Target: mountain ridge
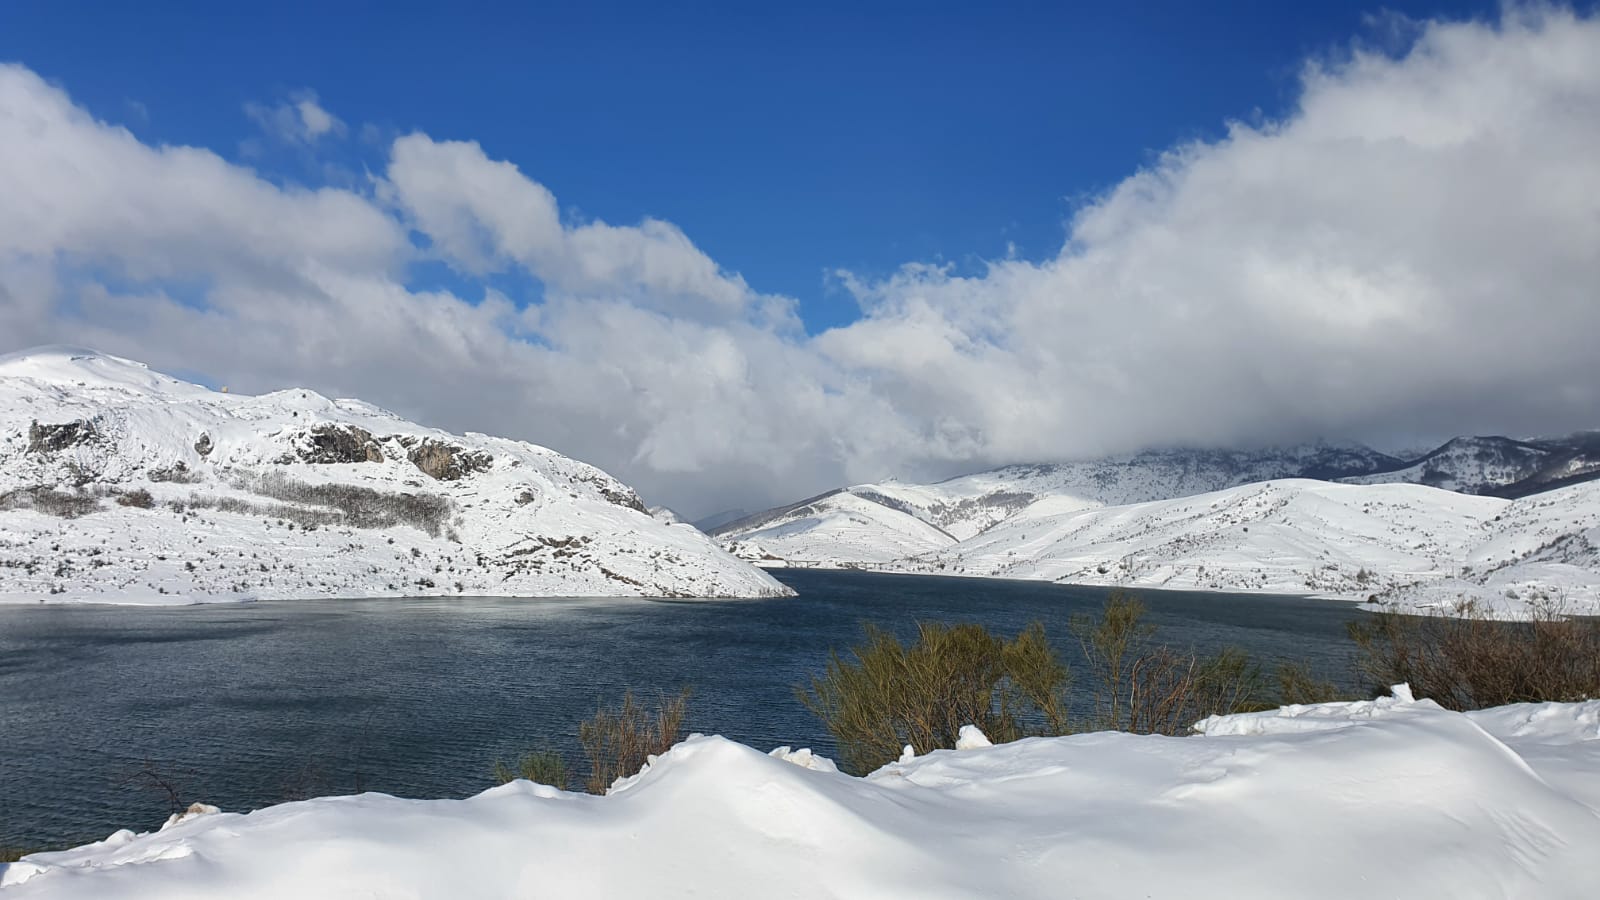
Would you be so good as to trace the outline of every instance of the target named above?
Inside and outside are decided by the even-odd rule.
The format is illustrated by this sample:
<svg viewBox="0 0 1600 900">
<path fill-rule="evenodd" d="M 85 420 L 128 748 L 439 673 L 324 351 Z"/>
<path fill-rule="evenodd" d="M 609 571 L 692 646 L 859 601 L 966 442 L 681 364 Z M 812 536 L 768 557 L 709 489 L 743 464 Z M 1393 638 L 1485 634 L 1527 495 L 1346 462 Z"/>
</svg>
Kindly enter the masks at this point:
<svg viewBox="0 0 1600 900">
<path fill-rule="evenodd" d="M 728 555 L 692 527 L 656 521 L 630 487 L 596 468 L 533 444 L 474 433 L 458 435 L 418 425 L 368 403 L 293 388 L 255 396 L 218 392 L 156 372 L 143 364 L 74 347 L 47 347 L 0 356 L 0 598 L 160 602 L 252 598 L 482 594 L 525 596 L 780 596 L 791 593 L 769 576 Z"/>
<path fill-rule="evenodd" d="M 1356 445 L 1313 445 L 1256 452 L 1164 450 L 1078 463 L 1013 465 L 924 485 L 888 481 L 838 489 L 743 519 L 712 533 L 732 552 L 761 564 L 884 569 L 888 571 L 1037 578 L 1080 583 L 1304 593 L 1393 603 L 1408 608 L 1445 608 L 1468 598 L 1508 616 L 1529 615 L 1528 601 L 1599 607 L 1600 563 L 1592 555 L 1600 534 L 1589 534 L 1589 506 L 1600 508 L 1600 481 L 1577 491 L 1600 475 L 1600 431 L 1523 442 L 1498 437 L 1453 439 L 1415 460 L 1402 460 Z M 1258 523 L 1282 533 L 1279 544 L 1244 538 L 1210 558 L 1194 548 L 1218 540 L 1233 526 L 1225 515 L 1206 520 L 1213 532 L 1197 532 L 1164 513 L 1191 503 L 1232 505 L 1231 495 L 1272 494 L 1283 509 L 1322 509 L 1334 518 L 1292 517 Z M 1541 508 L 1551 492 L 1572 507 L 1529 524 L 1540 541 L 1515 540 L 1520 557 L 1503 559 L 1490 571 L 1470 561 L 1494 540 L 1494 516 Z M 1392 507 L 1405 526 L 1375 535 L 1349 509 L 1365 515 Z M 1417 553 L 1413 543 L 1427 545 L 1429 529 L 1459 529 L 1433 553 Z M 1536 568 L 1528 558 L 1557 544 L 1566 556 Z M 1078 539 L 1041 542 L 1039 533 L 1053 529 L 1076 533 Z M 1152 535 L 1169 533 L 1170 546 L 1151 546 Z M 1139 527 L 1119 530 L 1119 521 L 1136 522 Z"/>
</svg>

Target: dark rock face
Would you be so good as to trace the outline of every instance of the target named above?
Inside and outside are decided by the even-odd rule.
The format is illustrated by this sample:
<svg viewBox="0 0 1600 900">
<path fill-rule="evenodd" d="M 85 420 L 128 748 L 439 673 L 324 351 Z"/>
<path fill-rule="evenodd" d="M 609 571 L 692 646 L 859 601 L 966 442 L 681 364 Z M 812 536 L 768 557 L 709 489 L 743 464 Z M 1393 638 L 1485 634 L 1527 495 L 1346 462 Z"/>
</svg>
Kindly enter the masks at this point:
<svg viewBox="0 0 1600 900">
<path fill-rule="evenodd" d="M 493 456 L 480 451 L 473 451 L 430 438 L 401 438 L 402 445 L 408 448 L 408 459 L 420 470 L 436 480 L 449 481 L 458 480 L 470 474 L 487 471 L 493 463 Z"/>
<path fill-rule="evenodd" d="M 613 479 L 598 477 L 582 477 L 579 479 L 594 486 L 605 499 L 612 504 L 632 509 L 648 515 L 648 509 L 636 493 L 625 485 Z"/>
<path fill-rule="evenodd" d="M 203 458 L 209 456 L 213 449 L 213 444 L 211 439 L 208 434 L 202 433 L 195 443 L 194 448 L 199 455 Z"/>
<path fill-rule="evenodd" d="M 306 463 L 323 464 L 383 462 L 385 457 L 370 432 L 355 426 L 335 424 L 326 424 L 313 427 L 307 434 L 310 448 L 298 450 L 298 460 Z"/>
<path fill-rule="evenodd" d="M 201 481 L 203 477 L 200 473 L 190 470 L 184 461 L 180 460 L 170 466 L 148 470 L 146 474 L 149 479 L 154 482 L 165 482 L 191 484 Z"/>
<path fill-rule="evenodd" d="M 605 499 L 614 504 L 635 510 L 648 515 L 647 508 L 639 497 L 630 489 L 606 486 L 599 489 Z"/>
<path fill-rule="evenodd" d="M 29 441 L 26 453 L 51 453 L 99 440 L 100 434 L 92 422 L 84 419 L 71 422 L 59 424 L 41 424 L 36 421 L 32 422 L 29 431 Z"/>
</svg>

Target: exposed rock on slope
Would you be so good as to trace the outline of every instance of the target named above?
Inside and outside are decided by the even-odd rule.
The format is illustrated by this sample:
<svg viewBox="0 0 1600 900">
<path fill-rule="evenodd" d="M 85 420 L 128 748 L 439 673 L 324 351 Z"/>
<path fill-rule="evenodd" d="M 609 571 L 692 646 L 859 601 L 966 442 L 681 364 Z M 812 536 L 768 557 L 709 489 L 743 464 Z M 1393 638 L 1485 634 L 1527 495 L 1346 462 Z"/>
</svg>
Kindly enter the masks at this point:
<svg viewBox="0 0 1600 900">
<path fill-rule="evenodd" d="M 651 519 L 633 490 L 599 470 L 532 444 L 474 434 L 460 436 L 422 427 L 358 400 L 331 400 L 304 389 L 254 396 L 218 393 L 156 373 L 137 363 L 87 351 L 49 348 L 0 358 L 0 600 L 45 598 L 122 601 L 438 594 L 716 596 L 778 596 L 789 592 L 769 576 L 721 551 L 699 532 Z"/>
<path fill-rule="evenodd" d="M 1416 483 L 1462 492 L 1515 498 L 1600 477 L 1600 432 L 1582 432 L 1564 437 L 1522 441 L 1498 436 L 1456 438 L 1416 460 L 1389 471 L 1341 479 L 1353 483 Z"/>
</svg>

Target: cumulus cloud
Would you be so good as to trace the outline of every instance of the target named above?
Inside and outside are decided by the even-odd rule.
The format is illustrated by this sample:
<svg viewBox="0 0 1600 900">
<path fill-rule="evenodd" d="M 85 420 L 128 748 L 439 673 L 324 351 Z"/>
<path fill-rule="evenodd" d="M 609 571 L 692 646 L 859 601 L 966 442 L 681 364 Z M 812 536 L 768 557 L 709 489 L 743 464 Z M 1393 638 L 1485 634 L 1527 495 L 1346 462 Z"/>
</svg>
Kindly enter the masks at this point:
<svg viewBox="0 0 1600 900">
<path fill-rule="evenodd" d="M 1583 347 L 1600 320 L 1600 103 L 1600 29 L 1594 20 L 1544 9 L 1511 13 L 1498 28 L 1477 24 L 1428 25 L 1402 59 L 1366 50 L 1306 67 L 1299 107 L 1280 122 L 1231 125 L 1223 140 L 1180 145 L 1079 212 L 1061 255 L 1041 264 L 1000 261 L 976 279 L 916 265 L 881 283 L 855 286 L 868 311 L 866 321 L 823 336 L 818 343 L 839 364 L 904 382 L 922 405 L 952 410 L 994 457 L 1027 458 L 1076 449 L 1114 449 L 1149 443 L 1289 440 L 1298 436 L 1499 430 L 1530 431 L 1600 425 L 1600 358 Z M 906 350 L 885 351 L 888 335 L 904 336 Z"/>
<path fill-rule="evenodd" d="M 347 130 L 342 121 L 322 107 L 315 92 L 302 91 L 275 105 L 252 103 L 245 104 L 245 113 L 270 136 L 289 143 L 312 144 L 327 136 L 342 136 Z"/>
<path fill-rule="evenodd" d="M 1359 48 L 1306 65 L 1298 105 L 1279 121 L 1230 124 L 1224 138 L 1175 146 L 1076 213 L 1060 253 L 1046 260 L 997 259 L 975 277 L 915 261 L 881 281 L 840 274 L 863 308 L 860 321 L 811 337 L 798 328 L 794 300 L 760 293 L 662 219 L 620 225 L 572 218 L 543 184 L 474 143 L 410 134 L 393 141 L 387 167 L 365 191 L 277 186 L 201 148 L 151 146 L 87 113 L 24 67 L 0 67 L 0 332 L 10 344 L 71 340 L 256 391 L 300 384 L 379 403 L 426 422 L 532 439 L 601 465 L 688 514 L 778 502 L 841 483 L 896 474 L 921 478 L 1006 462 L 1068 458 L 1163 444 L 1240 444 L 1328 437 L 1442 436 L 1460 432 L 1548 432 L 1600 425 L 1600 294 L 1600 22 L 1564 10 L 1513 7 L 1494 23 L 1415 23 L 1399 53 Z M 415 287 L 408 268 L 420 259 L 444 260 L 468 282 L 510 277 L 539 283 L 542 301 L 521 308 L 487 286 L 460 294 Z M 339 127 L 289 103 L 266 117 L 308 142 Z"/>
<path fill-rule="evenodd" d="M 385 191 L 448 262 L 467 272 L 481 275 L 515 266 L 561 294 L 628 300 L 632 303 L 710 319 L 740 319 L 753 310 L 764 316 L 785 317 L 790 303 L 782 298 L 756 296 L 739 275 L 725 273 L 676 226 L 656 218 L 623 228 L 596 221 L 565 227 L 555 195 L 507 162 L 491 160 L 476 143 L 434 140 L 423 134 L 411 134 L 394 141 Z"/>
</svg>

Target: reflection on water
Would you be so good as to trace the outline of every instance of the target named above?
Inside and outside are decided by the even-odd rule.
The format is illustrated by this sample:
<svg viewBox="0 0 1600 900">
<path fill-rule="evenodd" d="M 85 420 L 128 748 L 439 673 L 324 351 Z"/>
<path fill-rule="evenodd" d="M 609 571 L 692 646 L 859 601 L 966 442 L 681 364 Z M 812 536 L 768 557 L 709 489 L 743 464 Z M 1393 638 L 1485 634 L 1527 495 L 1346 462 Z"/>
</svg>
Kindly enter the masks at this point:
<svg viewBox="0 0 1600 900">
<path fill-rule="evenodd" d="M 865 621 L 908 634 L 916 620 L 977 621 L 1006 633 L 1041 619 L 1070 660 L 1076 653 L 1065 627 L 1071 613 L 1097 609 L 1106 591 L 1038 583 L 818 571 L 776 572 L 800 597 L 757 602 L 462 598 L 282 602 L 206 607 L 0 607 L 0 846 L 55 846 L 99 838 L 119 827 L 152 828 L 167 815 L 164 794 L 124 780 L 148 759 L 177 784 L 183 796 L 237 811 L 318 793 L 378 790 L 405 796 L 466 796 L 490 786 L 490 765 L 536 744 L 576 752 L 576 723 L 629 688 L 648 693 L 691 686 L 690 729 L 720 733 L 763 749 L 783 743 L 833 751 L 827 735 L 793 697 L 793 686 L 821 669 L 829 650 L 855 642 Z M 1349 672 L 1343 623 L 1359 614 L 1349 605 L 1297 598 L 1147 592 L 1150 617 L 1164 638 L 1208 650 L 1235 643 L 1268 660 L 1296 658 L 1335 678 Z"/>
</svg>

